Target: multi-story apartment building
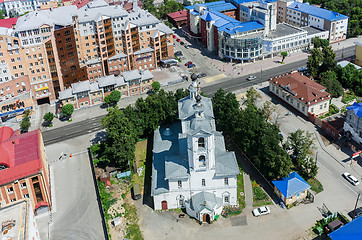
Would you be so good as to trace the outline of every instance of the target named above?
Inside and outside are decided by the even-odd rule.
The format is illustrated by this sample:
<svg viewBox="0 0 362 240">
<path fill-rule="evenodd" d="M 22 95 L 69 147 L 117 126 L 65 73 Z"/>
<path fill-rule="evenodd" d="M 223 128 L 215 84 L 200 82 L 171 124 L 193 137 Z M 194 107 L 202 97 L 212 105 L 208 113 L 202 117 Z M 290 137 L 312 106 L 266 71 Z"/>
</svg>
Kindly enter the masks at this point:
<svg viewBox="0 0 362 240">
<path fill-rule="evenodd" d="M 51 205 L 49 183 L 49 171 L 42 136 L 39 129 L 26 133 L 20 134 L 19 130 L 14 131 L 11 127 L 1 127 L 0 132 L 0 202 L 5 202 L 5 204 L 26 198 L 30 200 L 33 209 L 38 213 L 48 209 Z"/>
<path fill-rule="evenodd" d="M 109 6 L 104 0 L 95 0 L 80 8 L 74 5 L 31 12 L 17 19 L 15 28 L 0 28 L 0 80 L 7 82 L 21 77 L 28 76 L 29 84 L 25 89 L 30 92 L 29 96 L 38 104 L 55 102 L 61 91 L 69 87 L 74 83 L 85 80 L 92 82 L 106 75 L 119 74 L 124 71 L 153 69 L 158 67 L 160 60 L 173 55 L 173 45 L 172 30 L 146 11 L 139 8 L 137 4 L 133 4 L 133 12 L 128 12 L 119 5 Z M 4 95 L 0 95 L 0 99 L 9 97 L 4 89 Z M 12 92 L 12 97 L 16 97 L 16 91 Z"/>
<path fill-rule="evenodd" d="M 286 7 L 277 12 L 282 16 L 278 18 L 291 25 L 299 27 L 310 26 L 323 30 L 327 30 L 329 32 L 328 36 L 328 40 L 332 43 L 338 41 L 345 40 L 347 35 L 348 21 L 348 17 L 339 13 L 320 8 L 315 6 L 309 5 L 309 3 L 304 3 L 291 1 L 286 3 Z"/>
<path fill-rule="evenodd" d="M 188 12 L 187 21 L 187 27 L 183 27 L 183 32 L 186 37 L 197 39 L 210 51 L 218 52 L 219 57 L 242 62 L 262 59 L 266 56 L 274 56 L 281 53 L 281 51 L 292 52 L 310 48 L 311 44 L 311 39 L 316 36 L 324 39 L 328 39 L 332 42 L 345 39 L 348 20 L 346 16 L 330 11 L 298 2 L 292 2 L 285 0 L 259 1 L 248 0 L 227 0 L 201 4 L 186 7 Z M 301 17 L 295 17 L 303 12 L 303 21 Z M 316 20 L 318 15 L 321 20 Z"/>
</svg>

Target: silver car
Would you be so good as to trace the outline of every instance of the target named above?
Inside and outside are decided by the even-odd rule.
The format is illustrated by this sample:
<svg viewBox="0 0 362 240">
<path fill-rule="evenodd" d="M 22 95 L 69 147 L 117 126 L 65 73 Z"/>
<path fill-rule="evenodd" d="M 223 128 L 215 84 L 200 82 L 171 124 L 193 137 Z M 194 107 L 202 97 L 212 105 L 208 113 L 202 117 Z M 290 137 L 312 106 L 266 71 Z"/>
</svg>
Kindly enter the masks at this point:
<svg viewBox="0 0 362 240">
<path fill-rule="evenodd" d="M 250 81 L 256 79 L 256 76 L 252 75 L 248 77 L 247 80 Z"/>
</svg>

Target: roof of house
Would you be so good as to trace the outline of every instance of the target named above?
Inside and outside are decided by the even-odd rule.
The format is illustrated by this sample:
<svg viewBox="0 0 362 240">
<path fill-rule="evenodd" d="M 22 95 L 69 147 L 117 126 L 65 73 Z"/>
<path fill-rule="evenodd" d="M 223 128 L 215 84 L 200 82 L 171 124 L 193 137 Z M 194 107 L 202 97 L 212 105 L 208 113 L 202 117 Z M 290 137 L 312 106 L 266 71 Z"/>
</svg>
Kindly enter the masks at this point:
<svg viewBox="0 0 362 240">
<path fill-rule="evenodd" d="M 86 5 L 91 1 L 93 0 L 76 0 L 71 4 L 77 6 L 77 8 L 80 8 Z"/>
<path fill-rule="evenodd" d="M 0 27 L 9 28 L 13 28 L 13 25 L 16 25 L 18 18 L 17 16 L 16 18 L 12 18 L 2 19 L 0 21 Z"/>
<path fill-rule="evenodd" d="M 341 20 L 344 19 L 349 18 L 349 17 L 336 12 L 310 5 L 309 3 L 292 2 L 288 7 L 288 8 L 314 16 L 320 18 L 331 21 Z"/>
<path fill-rule="evenodd" d="M 222 4 L 214 6 L 209 6 L 208 9 L 210 11 L 216 11 L 221 12 L 225 11 L 234 10 L 238 8 L 231 3 L 225 3 L 223 4 Z"/>
<path fill-rule="evenodd" d="M 80 81 L 76 83 L 71 84 L 73 92 L 74 93 L 79 93 L 87 91 L 90 91 L 90 84 L 89 80 L 85 80 L 87 81 Z"/>
<path fill-rule="evenodd" d="M 280 87 L 287 92 L 297 98 L 302 102 L 308 105 L 313 105 L 320 102 L 330 98 L 330 94 L 327 92 L 325 87 L 307 77 L 298 72 L 294 72 L 289 74 L 288 74 L 277 77 L 270 80 L 269 81 L 274 84 Z"/>
<path fill-rule="evenodd" d="M 14 131 L 11 127 L 2 127 L 0 130 L 0 154 L 1 158 L 0 163 L 9 167 L 0 171 L 0 185 L 20 179 L 30 175 L 32 175 L 41 171 L 42 167 L 40 149 L 40 134 L 41 134 L 39 129 L 26 133 L 20 134 L 19 130 Z"/>
<path fill-rule="evenodd" d="M 361 229 L 362 223 L 362 216 L 361 216 L 343 226 L 329 234 L 328 236 L 329 236 L 331 240 L 350 240 L 361 239 L 362 233 L 362 227 Z"/>
<path fill-rule="evenodd" d="M 279 180 L 272 181 L 272 182 L 281 193 L 287 198 L 289 198 L 297 194 L 310 188 L 312 187 L 296 172 L 292 172 L 286 177 Z"/>
<path fill-rule="evenodd" d="M 362 103 L 358 103 L 356 102 L 352 105 L 345 108 L 348 110 L 350 110 L 354 111 L 357 116 L 362 117 Z"/>
<path fill-rule="evenodd" d="M 195 211 L 197 212 L 201 212 L 205 208 L 211 211 L 217 209 L 222 206 L 223 203 L 221 198 L 217 197 L 216 196 L 215 194 L 208 192 L 206 192 L 202 191 L 192 196 L 190 200 L 190 208 Z"/>
<path fill-rule="evenodd" d="M 179 21 L 187 19 L 187 11 L 185 10 L 181 10 L 183 11 L 172 12 L 174 13 L 169 13 L 167 16 L 171 18 L 175 21 Z"/>
<path fill-rule="evenodd" d="M 59 98 L 60 100 L 67 99 L 73 97 L 73 95 L 72 88 L 68 88 L 64 90 L 59 92 Z"/>
<path fill-rule="evenodd" d="M 280 24 L 276 24 L 276 26 L 275 30 L 269 32 L 266 38 L 270 38 L 272 39 L 286 36 L 294 34 L 306 32 L 303 29 L 295 27 L 291 25 L 284 23 L 278 23 Z"/>
<path fill-rule="evenodd" d="M 355 64 L 345 60 L 343 61 L 341 61 L 336 64 L 340 66 L 343 68 L 347 66 L 349 64 L 353 65 L 357 70 L 361 68 L 361 67 Z"/>
</svg>

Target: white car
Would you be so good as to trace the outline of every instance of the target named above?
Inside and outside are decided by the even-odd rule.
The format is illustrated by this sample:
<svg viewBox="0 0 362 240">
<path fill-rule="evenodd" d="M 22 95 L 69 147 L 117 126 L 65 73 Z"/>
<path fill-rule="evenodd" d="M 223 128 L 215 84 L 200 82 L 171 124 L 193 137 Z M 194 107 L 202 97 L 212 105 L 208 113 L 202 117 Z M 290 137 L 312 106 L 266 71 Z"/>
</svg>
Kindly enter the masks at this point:
<svg viewBox="0 0 362 240">
<path fill-rule="evenodd" d="M 252 75 L 248 77 L 247 80 L 250 81 L 256 79 L 256 76 Z"/>
<path fill-rule="evenodd" d="M 351 183 L 356 186 L 359 185 L 359 182 L 356 177 L 355 177 L 349 173 L 347 172 L 346 172 L 342 174 L 343 177 Z"/>
<path fill-rule="evenodd" d="M 261 206 L 263 207 L 259 207 L 253 210 L 252 212 L 255 217 L 257 217 L 263 215 L 270 214 L 270 209 L 266 206 Z"/>
</svg>

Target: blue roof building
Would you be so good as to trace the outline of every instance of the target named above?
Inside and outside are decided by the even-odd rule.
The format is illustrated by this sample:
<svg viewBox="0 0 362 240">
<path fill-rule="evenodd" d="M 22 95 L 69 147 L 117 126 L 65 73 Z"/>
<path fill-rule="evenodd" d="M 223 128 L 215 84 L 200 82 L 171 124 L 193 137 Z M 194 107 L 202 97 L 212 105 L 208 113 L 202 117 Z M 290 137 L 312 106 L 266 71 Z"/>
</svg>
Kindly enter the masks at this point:
<svg viewBox="0 0 362 240">
<path fill-rule="evenodd" d="M 306 197 L 307 195 L 307 190 L 312 187 L 296 172 L 292 172 L 286 177 L 279 180 L 272 181 L 275 187 L 274 189 L 279 198 L 283 200 L 283 202 L 287 205 L 291 204 L 298 200 L 300 200 Z"/>
<path fill-rule="evenodd" d="M 310 5 L 309 3 L 305 3 L 295 2 L 291 4 L 287 7 L 296 11 L 304 13 L 320 18 L 331 21 L 341 20 L 343 19 L 347 19 L 348 17 L 342 14 L 325 9 Z"/>
<path fill-rule="evenodd" d="M 348 223 L 340 228 L 329 234 L 330 239 L 333 240 L 353 240 L 362 239 L 362 215 L 354 220 Z"/>
<path fill-rule="evenodd" d="M 358 143 L 362 143 L 362 137 L 361 139 L 362 133 L 362 103 L 354 103 L 353 105 L 349 106 L 346 108 L 347 112 L 346 111 L 346 116 L 343 128 L 346 135 L 351 137 L 352 139 Z"/>
</svg>

